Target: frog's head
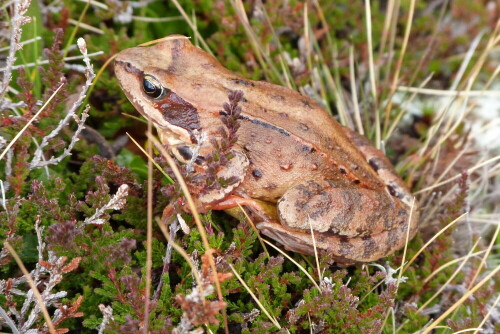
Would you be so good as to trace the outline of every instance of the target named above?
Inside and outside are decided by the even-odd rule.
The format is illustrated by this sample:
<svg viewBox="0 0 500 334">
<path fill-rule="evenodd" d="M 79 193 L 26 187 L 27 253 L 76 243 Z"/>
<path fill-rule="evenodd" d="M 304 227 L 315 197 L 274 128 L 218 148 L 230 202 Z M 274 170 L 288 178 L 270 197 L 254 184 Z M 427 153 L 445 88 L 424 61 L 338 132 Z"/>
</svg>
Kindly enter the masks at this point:
<svg viewBox="0 0 500 334">
<path fill-rule="evenodd" d="M 218 118 L 217 115 L 221 105 L 215 108 L 206 102 L 210 93 L 207 89 L 212 84 L 206 84 L 207 80 L 215 80 L 220 66 L 214 58 L 190 43 L 189 38 L 173 34 L 154 46 L 130 48 L 120 52 L 117 56 L 115 62 L 115 73 L 122 88 L 129 100 L 142 115 L 151 120 L 158 130 L 163 141 L 169 145 L 190 144 L 197 144 L 197 134 L 208 128 L 213 128 Z"/>
</svg>

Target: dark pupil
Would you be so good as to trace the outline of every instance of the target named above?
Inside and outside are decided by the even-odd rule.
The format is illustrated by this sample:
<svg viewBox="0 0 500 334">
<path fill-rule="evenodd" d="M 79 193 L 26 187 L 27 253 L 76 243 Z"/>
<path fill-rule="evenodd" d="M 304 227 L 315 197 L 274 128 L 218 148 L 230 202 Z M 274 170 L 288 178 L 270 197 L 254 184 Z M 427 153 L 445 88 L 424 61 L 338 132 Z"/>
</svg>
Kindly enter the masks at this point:
<svg viewBox="0 0 500 334">
<path fill-rule="evenodd" d="M 162 92 L 162 90 L 161 86 L 156 83 L 153 82 L 147 78 L 144 78 L 143 83 L 143 88 L 145 93 L 150 96 L 154 98 L 156 98 L 160 96 Z"/>
</svg>

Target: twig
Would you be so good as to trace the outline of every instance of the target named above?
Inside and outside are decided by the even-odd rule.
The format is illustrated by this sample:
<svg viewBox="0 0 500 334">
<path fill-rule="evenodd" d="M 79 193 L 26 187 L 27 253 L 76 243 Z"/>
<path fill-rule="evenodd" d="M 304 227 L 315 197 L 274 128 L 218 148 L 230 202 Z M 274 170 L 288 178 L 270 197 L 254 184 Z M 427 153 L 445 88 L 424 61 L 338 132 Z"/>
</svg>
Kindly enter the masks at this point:
<svg viewBox="0 0 500 334">
<path fill-rule="evenodd" d="M 40 109 L 26 124 L 16 135 L 7 146 L 0 154 L 0 161 L 4 157 L 14 144 L 22 135 L 26 130 L 51 101 L 57 93 L 63 86 L 65 84 L 61 83 L 59 86 L 50 97 L 46 102 Z"/>
<path fill-rule="evenodd" d="M 22 262 L 18 255 L 9 243 L 5 241 L 4 245 L 8 250 L 15 260 L 19 267 L 23 273 L 31 289 L 30 292 L 36 296 L 37 303 L 37 307 L 41 310 L 45 319 L 47 325 L 51 334 L 56 334 L 55 329 L 51 320 L 48 312 L 44 303 L 44 301 L 33 279 Z"/>
<path fill-rule="evenodd" d="M 9 52 L 5 62 L 5 69 L 3 72 L 3 79 L 0 85 L 0 110 L 2 110 L 4 106 L 5 100 L 4 98 L 8 87 L 12 78 L 12 67 L 16 60 L 15 54 L 17 50 L 21 49 L 20 41 L 22 32 L 21 26 L 31 21 L 31 17 L 23 16 L 29 7 L 31 0 L 16 0 L 13 4 L 13 10 L 11 22 L 10 45 Z"/>
<path fill-rule="evenodd" d="M 5 310 L 1 307 L 0 308 L 0 315 L 3 320 L 9 327 L 12 330 L 13 334 L 20 334 L 20 333 L 16 325 L 12 319 L 9 316 Z"/>
<path fill-rule="evenodd" d="M 169 266 L 171 261 L 172 255 L 172 251 L 173 247 L 171 242 L 170 240 L 175 240 L 175 236 L 178 231 L 180 227 L 176 218 L 172 224 L 170 224 L 169 232 L 170 234 L 170 238 L 167 243 L 167 247 L 165 255 L 163 259 L 163 267 L 161 277 L 163 277 L 169 270 Z M 153 300 L 158 300 L 163 286 L 163 279 L 160 279 L 159 283 L 155 291 L 153 298 Z"/>
<path fill-rule="evenodd" d="M 106 328 L 106 327 L 110 320 L 113 320 L 113 315 L 112 317 L 113 311 L 113 310 L 111 306 L 106 306 L 102 304 L 100 304 L 99 307 L 99 309 L 103 315 L 103 319 L 98 329 L 98 334 L 102 334 Z"/>
<path fill-rule="evenodd" d="M 50 64 L 50 60 L 40 60 L 36 62 L 27 63 L 19 65 L 16 65 L 11 67 L 13 70 L 22 68 L 26 68 Z M 64 62 L 75 60 L 80 60 L 85 58 L 85 56 L 74 56 L 70 57 L 66 57 L 64 58 Z M 91 57 L 98 56 L 104 54 L 104 52 L 102 51 L 96 51 L 98 52 L 91 53 L 86 56 Z M 4 68 L 6 67 L 0 68 L 0 71 L 4 71 L 6 68 Z"/>
<path fill-rule="evenodd" d="M 86 96 L 86 93 L 92 84 L 92 81 L 95 76 L 90 60 L 88 56 L 85 42 L 83 38 L 79 38 L 77 44 L 84 57 L 83 59 L 87 69 L 86 74 L 86 80 L 77 99 L 63 119 L 59 123 L 57 127 L 48 135 L 42 139 L 42 142 L 35 152 L 32 160 L 29 165 L 30 171 L 31 169 L 40 168 L 52 164 L 56 164 L 66 157 L 70 155 L 73 147 L 79 139 L 78 138 L 79 133 L 84 129 L 84 123 L 88 116 L 89 105 L 88 105 L 82 113 L 81 118 L 79 118 L 76 114 L 77 109 L 79 108 Z M 77 129 L 74 134 L 69 145 L 60 156 L 55 158 L 53 157 L 45 161 L 42 161 L 43 150 L 48 145 L 50 140 L 56 137 L 60 132 L 69 122 L 72 117 L 77 123 Z"/>
<path fill-rule="evenodd" d="M 105 220 L 100 218 L 107 210 L 122 210 L 126 203 L 126 198 L 128 195 L 128 190 L 129 188 L 127 184 L 122 184 L 117 191 L 115 195 L 111 198 L 107 204 L 100 208 L 90 217 L 85 219 L 85 221 L 78 227 L 82 228 L 87 225 L 95 224 L 96 225 L 100 225 L 105 223 Z"/>
</svg>

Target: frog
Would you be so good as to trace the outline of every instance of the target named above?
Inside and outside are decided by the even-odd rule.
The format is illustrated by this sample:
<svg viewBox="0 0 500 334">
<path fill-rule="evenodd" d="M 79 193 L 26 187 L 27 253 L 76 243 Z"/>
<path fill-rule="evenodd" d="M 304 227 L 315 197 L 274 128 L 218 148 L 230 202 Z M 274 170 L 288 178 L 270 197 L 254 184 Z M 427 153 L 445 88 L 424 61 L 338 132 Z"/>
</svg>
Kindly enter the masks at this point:
<svg viewBox="0 0 500 334">
<path fill-rule="evenodd" d="M 324 250 L 334 262 L 344 265 L 372 262 L 387 256 L 402 248 L 418 231 L 418 208 L 409 190 L 386 156 L 372 145 L 368 139 L 338 122 L 315 100 L 289 88 L 263 81 L 250 80 L 224 67 L 213 56 L 191 43 L 190 38 L 179 35 L 170 35 L 154 45 L 128 48 L 118 53 L 114 63 L 114 72 L 123 91 L 136 110 L 155 125 L 160 141 L 181 164 L 196 161 L 202 166 L 204 157 L 215 149 L 213 142 L 221 141 L 222 106 L 230 94 L 241 91 L 242 96 L 239 102 L 237 141 L 231 149 L 233 158 L 217 172 L 218 176 L 234 179 L 229 186 L 204 193 L 192 193 L 201 212 L 212 210 L 229 210 L 240 207 L 248 211 L 260 233 L 276 241 L 290 251 L 311 255 Z"/>
</svg>

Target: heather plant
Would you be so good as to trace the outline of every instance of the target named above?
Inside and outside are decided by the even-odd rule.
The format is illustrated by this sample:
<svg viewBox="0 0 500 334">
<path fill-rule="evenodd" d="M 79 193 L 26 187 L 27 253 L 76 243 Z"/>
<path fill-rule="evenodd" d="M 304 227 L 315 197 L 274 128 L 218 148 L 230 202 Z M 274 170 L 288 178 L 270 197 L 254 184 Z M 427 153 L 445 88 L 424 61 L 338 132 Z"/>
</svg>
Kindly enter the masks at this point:
<svg viewBox="0 0 500 334">
<path fill-rule="evenodd" d="M 494 58 L 499 39 L 498 7 L 490 1 L 415 2 L 383 1 L 211 1 L 75 1 L 37 2 L 18 0 L 1 3 L 3 56 L 0 91 L 0 326 L 2 332 L 23 333 L 145 333 L 394 333 L 453 333 L 462 331 L 492 333 L 498 330 L 498 190 L 498 138 L 487 131 L 495 126 L 495 104 L 485 122 L 479 111 L 484 96 L 499 99 L 493 88 L 499 73 Z M 232 163 L 244 98 L 240 92 L 230 92 L 226 101 L 220 101 L 218 140 L 199 134 L 199 141 L 211 144 L 215 151 L 196 162 L 196 149 L 189 162 L 172 161 L 150 132 L 120 90 L 107 61 L 120 50 L 174 33 L 192 36 L 192 42 L 214 55 L 224 66 L 251 79 L 265 80 L 292 88 L 317 100 L 343 124 L 365 135 L 388 155 L 413 191 L 420 208 L 420 231 L 405 249 L 375 263 L 344 268 L 336 266 L 326 252 L 307 257 L 285 251 L 281 245 L 262 239 L 249 218 L 237 208 L 228 215 L 214 210 L 197 215 L 181 185 L 185 184 L 194 195 L 230 187 L 237 179 L 221 177 L 218 171 Z M 91 63 L 101 68 L 96 78 Z"/>
</svg>

